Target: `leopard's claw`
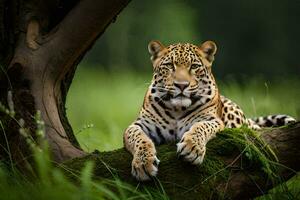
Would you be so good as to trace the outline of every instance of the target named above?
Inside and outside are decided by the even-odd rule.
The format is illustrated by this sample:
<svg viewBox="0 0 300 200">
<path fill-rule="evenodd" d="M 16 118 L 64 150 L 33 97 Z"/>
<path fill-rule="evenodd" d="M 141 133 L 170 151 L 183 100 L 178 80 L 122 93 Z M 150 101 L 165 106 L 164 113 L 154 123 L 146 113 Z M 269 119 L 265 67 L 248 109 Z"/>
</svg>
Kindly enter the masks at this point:
<svg viewBox="0 0 300 200">
<path fill-rule="evenodd" d="M 145 181 L 149 180 L 153 177 L 157 175 L 158 169 L 159 160 L 156 156 L 144 157 L 140 157 L 134 156 L 134 158 L 132 162 L 132 170 L 131 172 L 134 177 L 138 180 L 141 181 Z"/>
<path fill-rule="evenodd" d="M 190 162 L 190 163 L 195 165 L 199 165 L 203 162 L 206 150 L 206 149 L 205 145 L 198 142 L 198 140 L 194 140 L 193 135 L 186 134 L 178 144 L 177 142 L 177 154 L 178 154 L 180 158 L 182 158 L 186 161 Z"/>
</svg>

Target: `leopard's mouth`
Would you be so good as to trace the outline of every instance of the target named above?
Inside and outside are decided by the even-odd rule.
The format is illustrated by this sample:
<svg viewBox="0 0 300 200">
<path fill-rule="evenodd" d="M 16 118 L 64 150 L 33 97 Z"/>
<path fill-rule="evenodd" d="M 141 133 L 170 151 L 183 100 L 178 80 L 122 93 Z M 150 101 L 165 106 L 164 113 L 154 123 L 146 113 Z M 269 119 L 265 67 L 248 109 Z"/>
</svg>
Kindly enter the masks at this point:
<svg viewBox="0 0 300 200">
<path fill-rule="evenodd" d="M 171 104 L 175 107 L 184 107 L 186 108 L 190 106 L 192 102 L 190 98 L 191 97 L 188 97 L 181 93 L 181 94 L 178 95 L 172 98 L 171 99 Z"/>
<path fill-rule="evenodd" d="M 177 95 L 173 98 L 189 98 L 189 97 L 185 95 L 182 93 L 181 93 Z"/>
</svg>

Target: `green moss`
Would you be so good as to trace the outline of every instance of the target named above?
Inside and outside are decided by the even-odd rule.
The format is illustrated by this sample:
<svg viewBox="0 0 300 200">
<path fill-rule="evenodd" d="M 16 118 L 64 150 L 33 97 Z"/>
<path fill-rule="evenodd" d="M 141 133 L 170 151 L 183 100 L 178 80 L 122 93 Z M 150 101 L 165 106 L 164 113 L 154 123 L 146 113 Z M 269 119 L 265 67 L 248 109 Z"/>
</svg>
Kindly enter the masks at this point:
<svg viewBox="0 0 300 200">
<path fill-rule="evenodd" d="M 239 152 L 243 162 L 241 167 L 245 167 L 249 168 L 249 166 L 258 167 L 270 178 L 273 180 L 277 177 L 276 172 L 276 166 L 277 158 L 275 154 L 268 144 L 261 139 L 259 133 L 246 127 L 240 127 L 242 128 L 226 129 L 218 134 L 217 144 L 213 145 L 219 149 L 214 150 L 220 153 L 227 154 L 231 154 L 237 148 Z"/>
</svg>

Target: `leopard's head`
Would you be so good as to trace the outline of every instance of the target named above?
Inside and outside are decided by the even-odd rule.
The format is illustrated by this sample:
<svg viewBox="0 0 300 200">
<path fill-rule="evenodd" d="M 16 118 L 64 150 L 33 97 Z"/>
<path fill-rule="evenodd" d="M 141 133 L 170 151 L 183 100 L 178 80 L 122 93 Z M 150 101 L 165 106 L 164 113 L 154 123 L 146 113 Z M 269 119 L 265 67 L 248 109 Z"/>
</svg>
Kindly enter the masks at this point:
<svg viewBox="0 0 300 200">
<path fill-rule="evenodd" d="M 171 45 L 166 47 L 158 41 L 151 41 L 148 46 L 148 49 L 150 53 L 154 71 L 151 87 L 151 93 L 161 100 L 168 101 L 175 107 L 181 107 L 185 109 L 197 102 L 206 103 L 216 94 L 217 89 L 214 78 L 211 72 L 211 68 L 217 48 L 215 43 L 211 41 L 207 41 L 198 46 L 188 43 L 182 44 L 180 43 Z"/>
</svg>

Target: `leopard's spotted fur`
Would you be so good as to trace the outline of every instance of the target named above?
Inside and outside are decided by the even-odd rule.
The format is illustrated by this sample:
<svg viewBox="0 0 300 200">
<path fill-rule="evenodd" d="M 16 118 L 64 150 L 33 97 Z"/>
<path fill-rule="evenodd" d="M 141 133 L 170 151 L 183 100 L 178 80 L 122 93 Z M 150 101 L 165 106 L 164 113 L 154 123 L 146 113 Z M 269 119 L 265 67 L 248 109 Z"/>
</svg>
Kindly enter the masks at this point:
<svg viewBox="0 0 300 200">
<path fill-rule="evenodd" d="M 177 144 L 177 151 L 185 160 L 195 164 L 201 164 L 204 158 L 207 142 L 225 127 L 239 127 L 244 124 L 254 129 L 259 129 L 264 126 L 284 125 L 295 120 L 287 115 L 277 115 L 260 118 L 256 120 L 247 119 L 238 105 L 223 96 L 220 95 L 218 88 L 211 70 L 212 63 L 217 49 L 215 43 L 211 41 L 207 41 L 200 46 L 189 44 L 177 44 L 164 47 L 159 41 L 151 41 L 148 47 L 153 64 L 154 70 L 153 79 L 145 96 L 143 106 L 136 121 L 127 128 L 124 134 L 124 141 L 125 147 L 133 154 L 132 169 L 132 174 L 139 180 L 147 180 L 152 176 L 157 175 L 159 159 L 156 156 L 155 144 L 160 144 L 173 141 L 179 141 Z"/>
</svg>

